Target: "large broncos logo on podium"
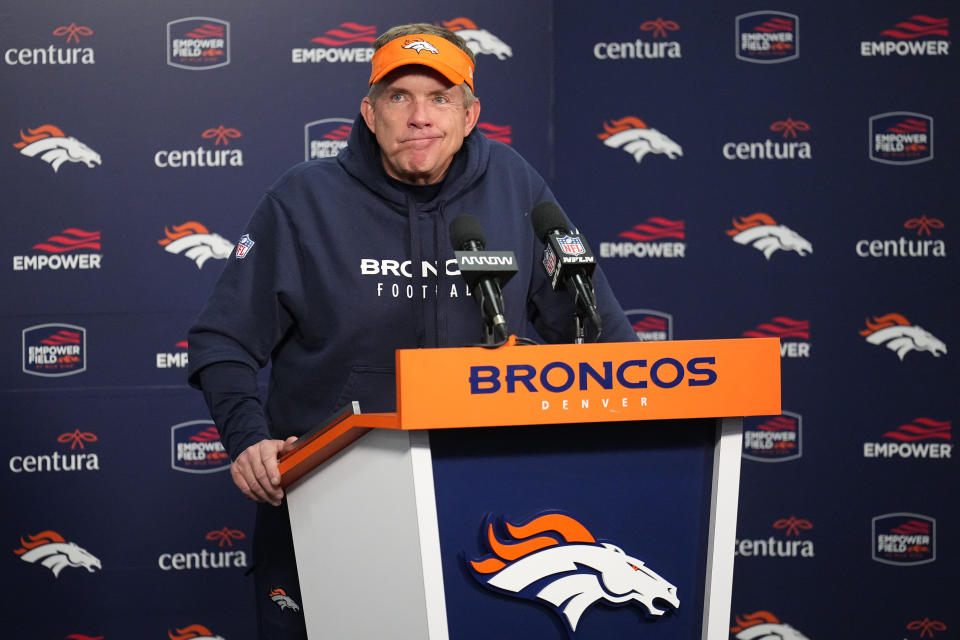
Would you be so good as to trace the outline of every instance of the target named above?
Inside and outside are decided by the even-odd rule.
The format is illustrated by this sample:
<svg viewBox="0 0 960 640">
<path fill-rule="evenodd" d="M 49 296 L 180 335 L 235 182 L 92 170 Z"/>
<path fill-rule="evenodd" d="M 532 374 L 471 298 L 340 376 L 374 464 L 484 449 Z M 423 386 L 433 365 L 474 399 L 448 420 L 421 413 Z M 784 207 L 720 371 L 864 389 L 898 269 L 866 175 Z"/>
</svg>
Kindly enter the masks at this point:
<svg viewBox="0 0 960 640">
<path fill-rule="evenodd" d="M 550 604 L 565 621 L 570 632 L 574 632 L 583 613 L 591 605 L 602 600 L 617 606 L 638 601 L 652 617 L 663 615 L 666 610 L 655 605 L 656 600 L 661 607 L 679 607 L 676 587 L 646 567 L 642 561 L 629 555 L 613 544 L 597 541 L 584 525 L 568 515 L 553 513 L 540 516 L 521 526 L 504 523 L 513 541 L 503 542 L 497 539 L 491 519 L 486 524 L 487 537 L 492 553 L 483 559 L 469 562 L 474 577 L 487 587 L 502 593 L 514 594 L 521 598 L 542 600 Z"/>
</svg>

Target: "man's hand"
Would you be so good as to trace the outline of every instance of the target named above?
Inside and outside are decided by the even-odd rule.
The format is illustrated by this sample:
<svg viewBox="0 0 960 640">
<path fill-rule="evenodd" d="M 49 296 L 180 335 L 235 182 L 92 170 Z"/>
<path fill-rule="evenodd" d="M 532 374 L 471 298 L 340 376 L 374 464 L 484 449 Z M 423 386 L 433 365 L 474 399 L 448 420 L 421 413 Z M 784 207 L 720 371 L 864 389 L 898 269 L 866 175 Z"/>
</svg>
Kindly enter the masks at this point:
<svg viewBox="0 0 960 640">
<path fill-rule="evenodd" d="M 231 465 L 230 472 L 235 485 L 249 498 L 258 502 L 268 502 L 274 506 L 279 506 L 284 494 L 283 490 L 280 486 L 280 474 L 278 468 L 278 457 L 292 447 L 298 437 L 292 436 L 284 440 L 263 440 L 245 449 Z"/>
</svg>

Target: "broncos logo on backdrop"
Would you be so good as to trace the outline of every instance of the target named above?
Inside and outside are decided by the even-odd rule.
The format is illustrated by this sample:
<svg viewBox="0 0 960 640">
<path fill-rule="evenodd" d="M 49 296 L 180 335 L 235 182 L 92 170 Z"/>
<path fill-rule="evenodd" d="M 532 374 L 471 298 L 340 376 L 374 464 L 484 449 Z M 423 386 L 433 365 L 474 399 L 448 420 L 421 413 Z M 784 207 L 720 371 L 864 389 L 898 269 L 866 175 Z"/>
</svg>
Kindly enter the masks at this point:
<svg viewBox="0 0 960 640">
<path fill-rule="evenodd" d="M 287 595 L 284 589 L 279 587 L 269 591 L 269 596 L 273 602 L 279 606 L 281 610 L 289 608 L 294 612 L 299 611 L 300 607 L 291 597 Z"/>
<path fill-rule="evenodd" d="M 29 540 L 25 540 L 21 537 L 22 547 L 14 550 L 15 554 L 19 556 L 23 561 L 31 563 L 38 563 L 50 569 L 57 578 L 65 567 L 80 567 L 85 568 L 91 573 L 98 569 L 103 570 L 100 560 L 73 542 L 68 542 L 57 532 L 50 530 L 46 530 L 36 534 L 28 536 Z"/>
<path fill-rule="evenodd" d="M 771 612 L 763 610 L 737 617 L 735 626 L 731 627 L 731 631 L 737 640 L 808 640 L 807 637 L 789 625 L 783 623 Z"/>
<path fill-rule="evenodd" d="M 442 23 L 442 26 L 455 33 L 462 38 L 475 55 L 486 54 L 495 55 L 500 61 L 512 56 L 512 49 L 500 39 L 485 29 L 481 29 L 471 20 L 465 17 L 459 17 Z"/>
<path fill-rule="evenodd" d="M 39 155 L 41 159 L 49 163 L 56 173 L 64 162 L 83 162 L 89 168 L 102 164 L 100 155 L 74 137 L 69 137 L 55 125 L 47 124 L 34 129 L 29 129 L 27 134 L 20 130 L 21 141 L 13 144 L 15 148 L 20 149 L 20 153 L 29 157 L 35 157 Z"/>
<path fill-rule="evenodd" d="M 633 116 L 627 116 L 604 124 L 605 131 L 597 136 L 606 146 L 616 149 L 622 149 L 633 156 L 638 164 L 649 153 L 664 154 L 671 160 L 683 156 L 682 147 L 659 131 L 648 127 L 644 121 Z"/>
<path fill-rule="evenodd" d="M 749 245 L 761 251 L 768 261 L 774 252 L 781 250 L 791 250 L 797 252 L 801 257 L 813 252 L 811 243 L 794 231 L 783 225 L 778 225 L 772 217 L 765 213 L 756 213 L 733 221 L 734 228 L 726 231 L 727 235 L 731 236 L 734 241 L 742 245 Z"/>
<path fill-rule="evenodd" d="M 418 54 L 427 51 L 434 54 L 439 54 L 439 51 L 430 43 L 424 40 L 423 39 L 406 42 L 402 45 L 402 48 L 407 49 L 416 50 Z"/>
<path fill-rule="evenodd" d="M 232 254 L 235 245 L 220 235 L 209 231 L 202 223 L 191 221 L 180 225 L 175 225 L 173 229 L 165 228 L 166 237 L 157 242 L 168 252 L 175 254 L 183 254 L 196 263 L 198 269 L 202 268 L 204 262 L 211 258 L 220 259 L 226 259 Z"/>
<path fill-rule="evenodd" d="M 209 640 L 227 640 L 219 635 L 215 635 L 207 628 L 200 624 L 193 624 L 182 628 L 177 628 L 176 632 L 168 630 L 168 637 L 172 640 L 192 640 L 196 639 Z"/>
<path fill-rule="evenodd" d="M 890 313 L 885 315 L 866 320 L 866 328 L 860 331 L 860 335 L 864 336 L 867 342 L 876 345 L 884 345 L 889 349 L 895 352 L 902 361 L 907 353 L 914 350 L 919 351 L 929 351 L 935 358 L 947 353 L 947 347 L 943 342 L 918 325 L 912 325 L 902 314 Z"/>
<path fill-rule="evenodd" d="M 492 521 L 488 518 L 486 526 L 488 541 L 493 554 L 479 560 L 468 562 L 474 577 L 488 588 L 528 599 L 539 599 L 550 604 L 565 621 L 570 631 L 574 632 L 583 613 L 591 605 L 602 600 L 614 605 L 639 602 L 651 616 L 662 616 L 666 611 L 655 605 L 656 600 L 660 606 L 680 607 L 676 587 L 646 567 L 642 561 L 628 555 L 616 545 L 598 541 L 580 522 L 564 514 L 553 513 L 540 516 L 521 526 L 504 523 L 512 542 L 502 542 L 497 539 Z"/>
</svg>

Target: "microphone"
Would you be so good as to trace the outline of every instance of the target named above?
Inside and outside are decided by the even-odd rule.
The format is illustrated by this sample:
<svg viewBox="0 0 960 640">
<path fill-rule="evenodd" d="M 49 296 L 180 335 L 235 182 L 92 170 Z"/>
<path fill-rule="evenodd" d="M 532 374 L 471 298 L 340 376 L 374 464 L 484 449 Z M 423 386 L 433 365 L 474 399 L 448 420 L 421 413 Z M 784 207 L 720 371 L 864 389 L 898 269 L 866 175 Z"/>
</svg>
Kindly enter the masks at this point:
<svg viewBox="0 0 960 640">
<path fill-rule="evenodd" d="M 581 320 L 588 316 L 596 328 L 598 338 L 602 332 L 602 320 L 598 309 L 591 276 L 596 267 L 596 259 L 582 235 L 570 229 L 570 224 L 566 216 L 556 203 L 547 201 L 536 204 L 531 213 L 531 220 L 536 236 L 544 242 L 545 246 L 542 264 L 555 292 L 561 284 L 574 300 L 578 338 L 577 342 L 582 342 Z"/>
<path fill-rule="evenodd" d="M 454 219 L 450 226 L 450 237 L 460 272 L 478 303 L 484 318 L 484 331 L 483 340 L 485 344 L 498 344 L 507 340 L 509 334 L 504 303 L 502 295 L 502 287 L 518 270 L 515 256 L 512 251 L 485 251 L 486 237 L 481 225 L 473 215 L 463 214 Z"/>
</svg>

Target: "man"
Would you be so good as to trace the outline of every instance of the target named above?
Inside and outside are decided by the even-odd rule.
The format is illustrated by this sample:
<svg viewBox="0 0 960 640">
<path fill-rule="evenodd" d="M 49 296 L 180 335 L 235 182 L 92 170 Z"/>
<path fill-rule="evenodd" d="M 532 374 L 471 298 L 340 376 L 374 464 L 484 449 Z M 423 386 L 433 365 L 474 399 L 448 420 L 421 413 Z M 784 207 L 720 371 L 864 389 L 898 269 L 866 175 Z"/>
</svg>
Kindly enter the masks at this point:
<svg viewBox="0 0 960 640">
<path fill-rule="evenodd" d="M 509 328 L 522 335 L 529 321 L 548 342 L 570 342 L 573 338 L 573 304 L 567 296 L 553 292 L 538 262 L 544 245 L 535 238 L 528 216 L 536 203 L 555 200 L 542 178 L 513 150 L 474 131 L 481 109 L 473 91 L 474 55 L 459 36 L 433 25 L 417 24 L 392 28 L 375 41 L 369 95 L 364 98 L 345 150 L 336 158 L 306 162 L 291 169 L 264 195 L 190 335 L 190 383 L 202 389 L 232 463 L 231 474 L 240 491 L 259 503 L 254 540 L 254 575 L 261 638 L 304 638 L 302 614 L 273 604 L 268 594 L 278 588 L 300 603 L 289 525 L 276 460 L 300 435 L 352 400 L 366 413 L 395 410 L 394 349 L 457 346 L 479 342 L 483 320 L 457 271 L 448 235 L 449 222 L 463 213 L 474 215 L 487 233 L 487 246 L 516 252 L 520 271 L 503 289 Z M 606 341 L 636 339 L 599 270 L 594 277 Z M 272 364 L 267 400 L 262 406 L 257 391 L 256 370 Z"/>
</svg>

